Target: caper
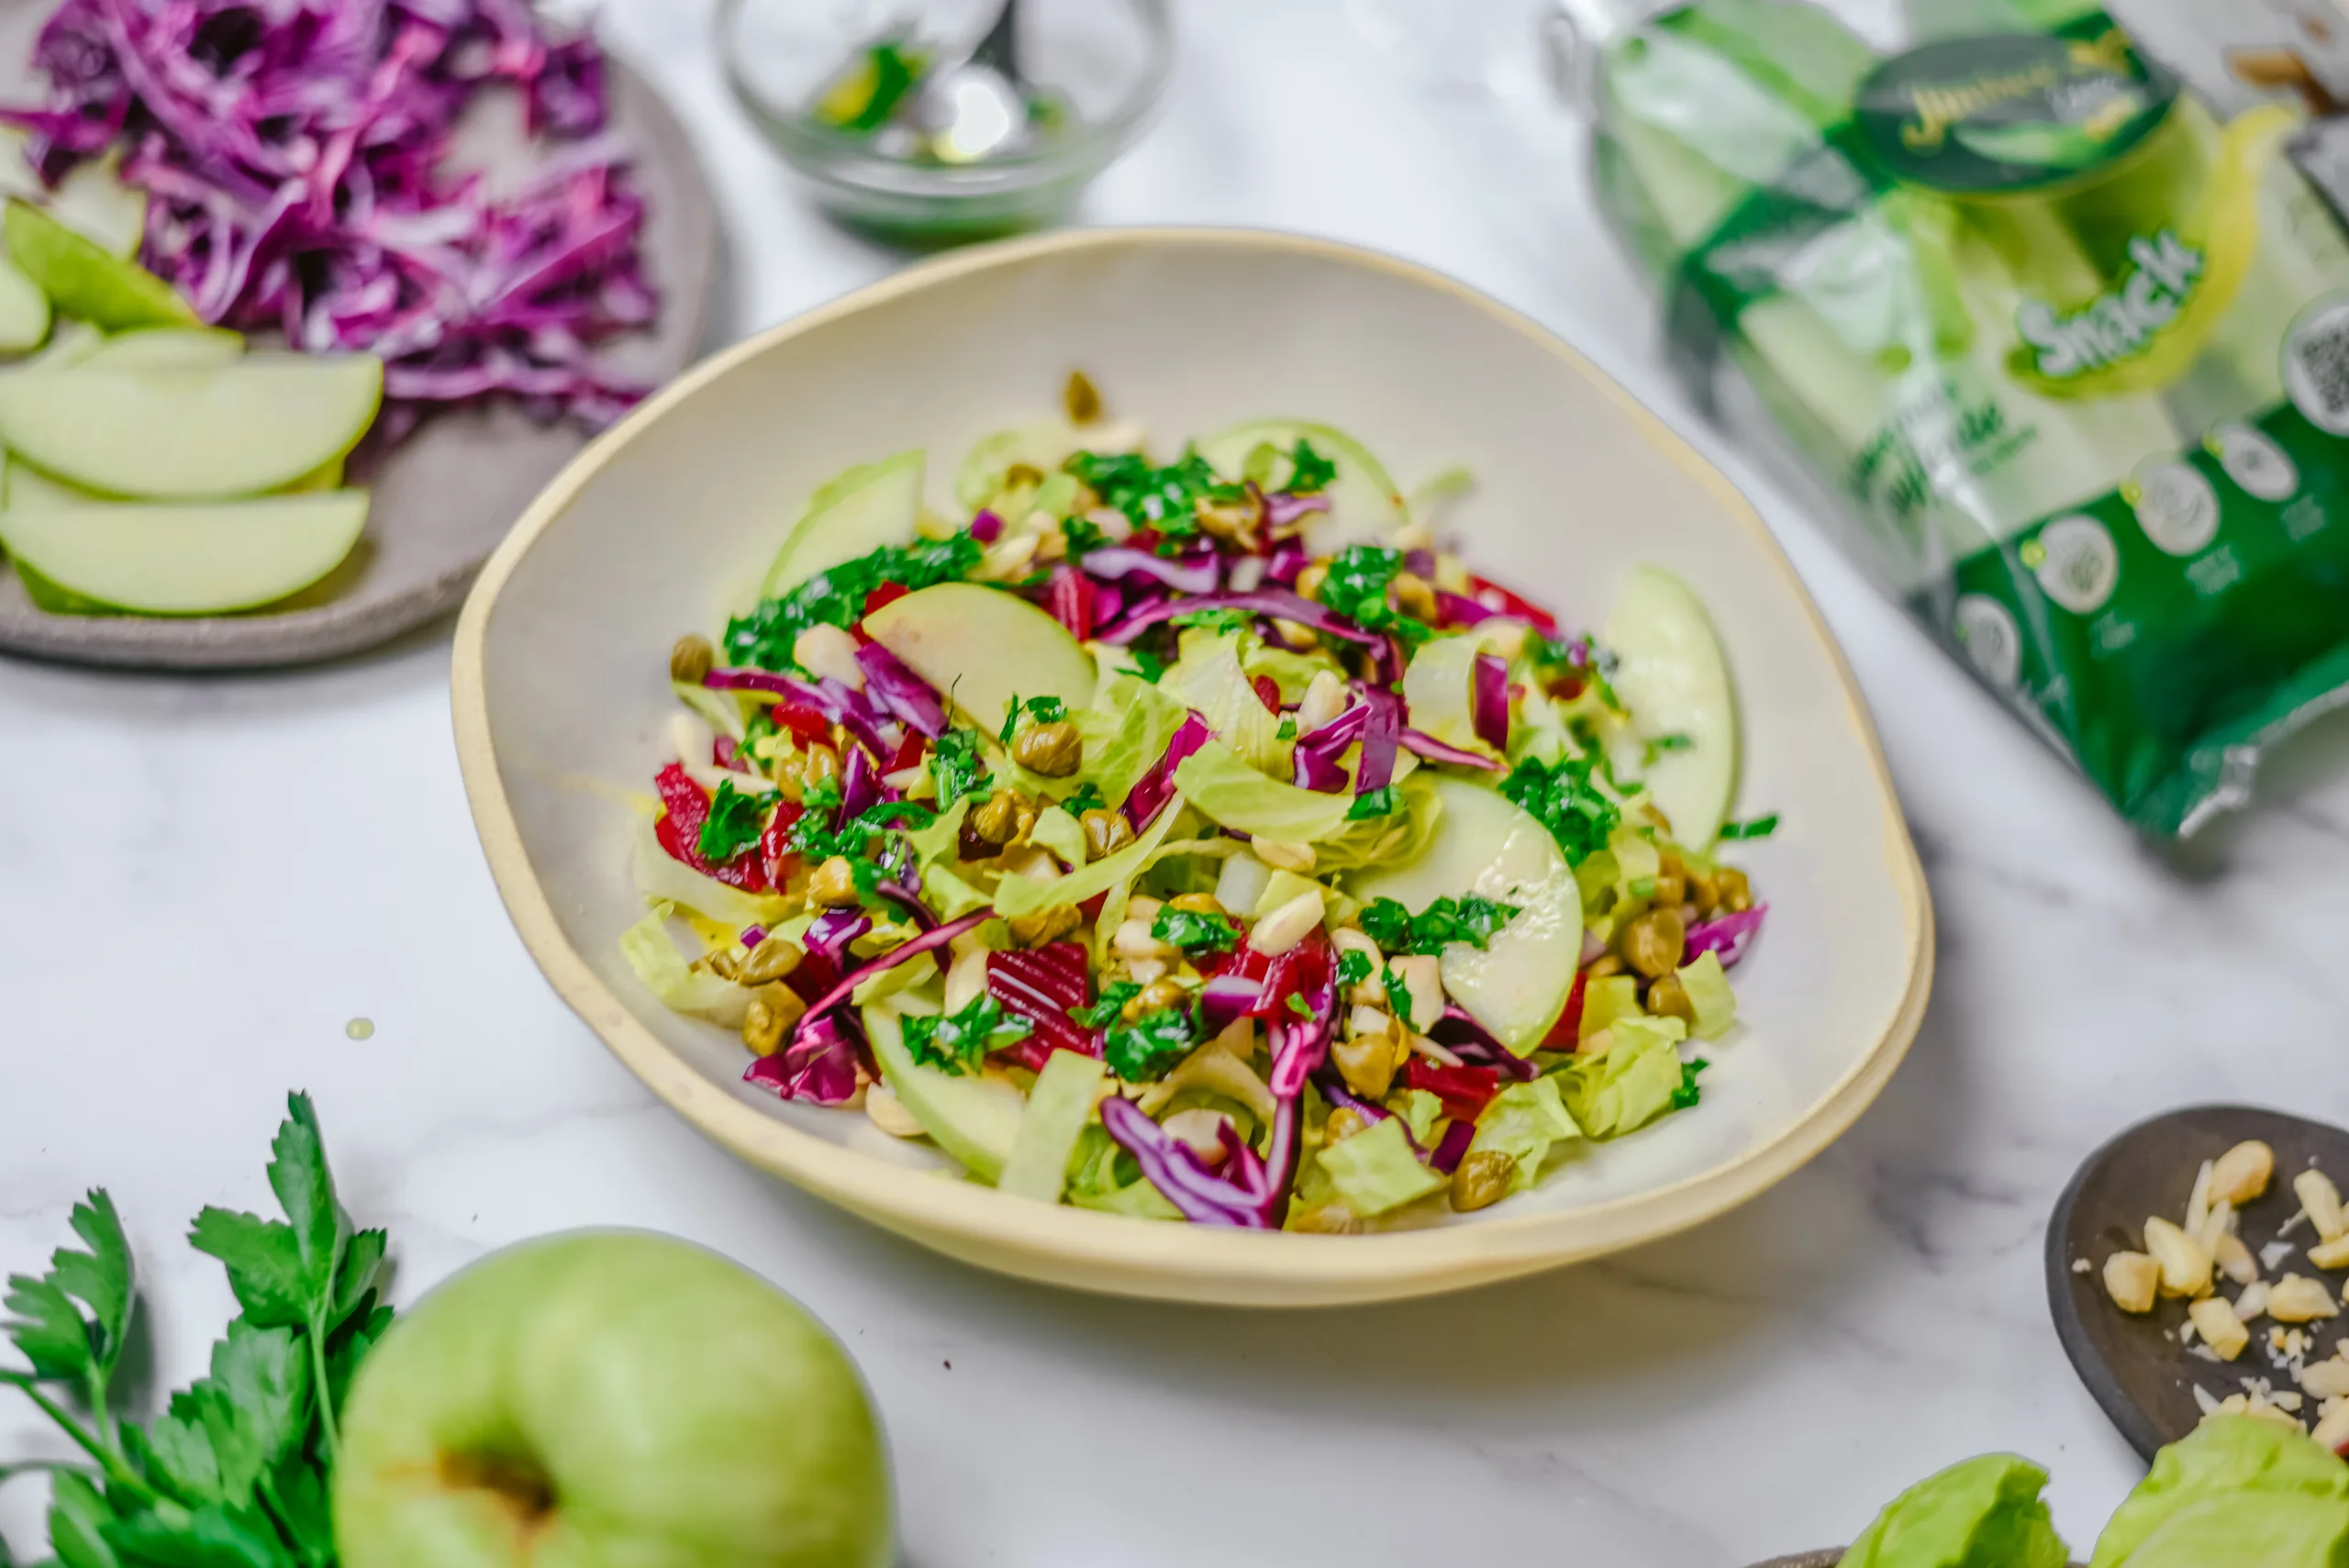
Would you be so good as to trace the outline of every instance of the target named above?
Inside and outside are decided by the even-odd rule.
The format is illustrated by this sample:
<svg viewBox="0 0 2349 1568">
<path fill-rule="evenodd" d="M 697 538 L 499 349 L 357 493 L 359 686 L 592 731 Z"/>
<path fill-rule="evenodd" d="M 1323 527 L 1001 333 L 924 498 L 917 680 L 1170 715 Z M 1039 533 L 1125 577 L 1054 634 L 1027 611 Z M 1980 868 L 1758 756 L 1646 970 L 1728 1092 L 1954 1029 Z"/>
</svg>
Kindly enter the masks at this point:
<svg viewBox="0 0 2349 1568">
<path fill-rule="evenodd" d="M 739 983 L 750 986 L 763 985 L 782 980 L 796 969 L 804 957 L 802 950 L 793 942 L 778 937 L 769 936 L 749 953 L 740 967 Z"/>
<path fill-rule="evenodd" d="M 712 950 L 697 961 L 698 966 L 719 978 L 730 982 L 738 980 L 741 971 L 741 956 L 736 949 L 729 947 Z"/>
<path fill-rule="evenodd" d="M 746 1047 L 756 1055 L 769 1056 L 781 1048 L 785 1025 L 782 1015 L 763 999 L 754 998 L 748 1005 L 741 1028 L 741 1037 Z"/>
<path fill-rule="evenodd" d="M 841 755 L 833 747 L 818 742 L 808 746 L 804 760 L 801 781 L 803 792 L 810 790 L 819 791 L 827 784 L 837 787 L 841 776 Z"/>
<path fill-rule="evenodd" d="M 787 751 L 777 757 L 774 762 L 773 773 L 782 797 L 794 804 L 800 804 L 804 798 L 806 758 L 796 751 Z"/>
<path fill-rule="evenodd" d="M 673 681 L 696 685 L 701 684 L 714 666 L 715 653 L 711 642 L 698 635 L 690 634 L 679 639 L 673 646 L 670 662 L 670 673 Z"/>
<path fill-rule="evenodd" d="M 1677 908 L 1655 907 L 1635 917 L 1622 933 L 1621 951 L 1625 962 L 1637 972 L 1652 978 L 1670 973 L 1678 966 L 1686 942 L 1686 927 Z"/>
<path fill-rule="evenodd" d="M 1677 908 L 1687 900 L 1687 884 L 1685 876 L 1661 872 L 1654 877 L 1651 901 L 1653 906 Z"/>
<path fill-rule="evenodd" d="M 1000 788 L 971 812 L 967 820 L 970 830 L 985 844 L 999 848 L 1010 842 L 1018 831 L 1017 792 Z"/>
<path fill-rule="evenodd" d="M 1019 734 L 1013 746 L 1014 760 L 1034 773 L 1052 777 L 1066 777 L 1075 773 L 1082 761 L 1082 740 L 1075 725 L 1066 719 L 1051 723 L 1035 725 Z"/>
<path fill-rule="evenodd" d="M 1750 885 L 1746 873 L 1736 868 L 1724 866 L 1718 869 L 1715 879 L 1720 907 L 1734 913 L 1745 912 L 1753 906 Z"/>
<path fill-rule="evenodd" d="M 829 907 L 844 907 L 857 905 L 860 900 L 851 862 L 844 857 L 836 855 L 823 862 L 811 875 L 807 889 L 809 902 Z"/>
<path fill-rule="evenodd" d="M 1163 977 L 1150 983 L 1126 1003 L 1121 1010 L 1121 1018 L 1128 1023 L 1133 1023 L 1152 1014 L 1181 1004 L 1186 997 L 1186 988 L 1178 982 Z"/>
<path fill-rule="evenodd" d="M 1031 948 L 1046 945 L 1075 929 L 1083 917 L 1074 906 L 1060 905 L 1009 918 L 1007 923 L 1012 940 L 1021 947 Z"/>
<path fill-rule="evenodd" d="M 1135 837 L 1132 828 L 1121 812 L 1102 808 L 1085 811 L 1080 819 L 1091 860 L 1102 859 L 1132 843 Z"/>
<path fill-rule="evenodd" d="M 1452 1207 L 1457 1211 L 1469 1212 L 1491 1206 L 1508 1195 L 1517 1162 L 1512 1155 L 1494 1149 L 1466 1153 L 1453 1172 L 1451 1189 Z"/>
<path fill-rule="evenodd" d="M 1695 1021 L 1695 1012 L 1692 1000 L 1677 973 L 1667 973 L 1654 979 L 1649 986 L 1644 1004 L 1646 1012 L 1654 1017 L 1675 1017 L 1692 1026 Z"/>
<path fill-rule="evenodd" d="M 1100 417 L 1102 410 L 1101 399 L 1095 385 L 1082 370 L 1072 370 L 1063 387 L 1063 406 L 1070 423 L 1080 427 L 1091 424 Z"/>
</svg>

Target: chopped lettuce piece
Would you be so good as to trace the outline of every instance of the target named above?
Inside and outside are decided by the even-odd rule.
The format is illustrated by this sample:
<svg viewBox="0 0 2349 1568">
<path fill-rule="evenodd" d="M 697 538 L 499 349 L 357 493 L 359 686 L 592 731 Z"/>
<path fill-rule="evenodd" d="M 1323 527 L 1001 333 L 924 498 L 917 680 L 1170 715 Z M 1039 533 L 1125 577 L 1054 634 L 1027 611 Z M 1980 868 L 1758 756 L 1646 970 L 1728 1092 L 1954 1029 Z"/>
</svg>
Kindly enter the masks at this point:
<svg viewBox="0 0 2349 1568">
<path fill-rule="evenodd" d="M 1586 979 L 1583 1009 L 1578 1028 L 1578 1041 L 1586 1041 L 1601 1031 L 1611 1028 L 1619 1018 L 1641 1017 L 1635 979 L 1626 974 Z"/>
<path fill-rule="evenodd" d="M 1375 1217 L 1438 1191 L 1447 1184 L 1443 1176 L 1422 1163 L 1405 1135 L 1404 1125 L 1392 1117 L 1321 1151 L 1317 1161 L 1341 1197 L 1353 1212 L 1365 1218 Z"/>
<path fill-rule="evenodd" d="M 1161 679 L 1157 688 L 1197 711 L 1228 749 L 1254 772 L 1285 780 L 1290 775 L 1293 743 L 1278 736 L 1278 717 L 1264 706 L 1241 661 L 1242 646 L 1253 637 L 1241 630 L 1219 635 L 1204 630 L 1188 630 L 1182 635 L 1180 656 Z"/>
<path fill-rule="evenodd" d="M 2274 1421 L 2249 1417 L 2218 1416 L 2157 1454 L 2150 1473 L 2111 1517 L 2097 1543 L 2089 1568 L 2196 1568 L 2214 1562 L 2256 1563 L 2261 1568 L 2335 1568 L 2349 1558 L 2349 1466 L 2316 1442 Z"/>
<path fill-rule="evenodd" d="M 618 942 L 621 952 L 644 987 L 671 1009 L 711 1017 L 720 1022 L 738 1023 L 747 1003 L 747 995 L 740 987 L 712 973 L 693 969 L 678 951 L 665 923 L 674 912 L 674 906 L 662 901 L 621 934 Z"/>
<path fill-rule="evenodd" d="M 1442 1101 L 1433 1094 L 1424 1089 L 1405 1089 L 1389 1095 L 1386 1107 L 1404 1121 L 1413 1140 L 1424 1147 L 1433 1147 L 1436 1126 L 1445 1114 Z"/>
<path fill-rule="evenodd" d="M 1121 1162 L 1131 1163 L 1131 1159 L 1098 1124 L 1085 1127 L 1071 1162 L 1067 1189 L 1068 1201 L 1074 1207 L 1137 1218 L 1179 1221 L 1185 1217 L 1147 1178 L 1137 1173 L 1131 1181 L 1120 1184 L 1118 1172 Z"/>
<path fill-rule="evenodd" d="M 1624 1135 L 1645 1125 L 1670 1110 L 1684 1078 L 1675 1045 L 1686 1030 L 1678 1018 L 1620 1018 L 1611 1027 L 1612 1042 L 1606 1051 L 1577 1057 L 1560 1071 L 1564 1104 L 1573 1118 L 1587 1135 L 1598 1140 Z"/>
<path fill-rule="evenodd" d="M 1040 811 L 1030 835 L 1030 842 L 1052 853 L 1066 865 L 1078 868 L 1085 863 L 1087 850 L 1082 828 L 1075 817 L 1058 806 L 1051 806 Z"/>
<path fill-rule="evenodd" d="M 1120 851 L 1056 879 L 1043 879 L 1021 873 L 1006 874 L 1000 881 L 993 901 L 996 912 L 1008 919 L 1048 907 L 1078 905 L 1112 888 L 1124 889 L 1145 869 L 1181 814 L 1182 796 L 1178 793 L 1138 840 Z"/>
<path fill-rule="evenodd" d="M 1093 706 L 1074 715 L 1083 744 L 1081 767 L 1072 782 L 1094 784 L 1111 806 L 1122 804 L 1136 784 L 1160 761 L 1188 710 L 1151 684 L 1131 676 L 1110 676 L 1101 681 Z"/>
<path fill-rule="evenodd" d="M 1510 1155 L 1515 1162 L 1510 1190 L 1519 1192 L 1531 1185 L 1555 1141 L 1581 1137 L 1581 1129 L 1564 1108 L 1557 1078 L 1546 1075 L 1528 1083 L 1512 1084 L 1499 1092 L 1479 1116 L 1468 1152 L 1497 1151 Z"/>
<path fill-rule="evenodd" d="M 1104 1084 L 1103 1062 L 1070 1051 L 1052 1051 L 1030 1090 L 1027 1106 L 997 1184 L 998 1189 L 1047 1203 L 1057 1203 L 1066 1184 L 1069 1168 Z"/>
<path fill-rule="evenodd" d="M 1473 681 L 1475 658 L 1489 649 L 1490 635 L 1473 630 L 1434 638 L 1413 653 L 1400 686 L 1412 727 L 1442 742 L 1482 756 L 1498 755 L 1475 732 L 1473 709 Z"/>
<path fill-rule="evenodd" d="M 649 902 L 671 904 L 703 915 L 736 929 L 748 925 L 772 925 L 790 914 L 791 905 L 780 897 L 748 894 L 707 877 L 671 857 L 660 846 L 650 820 L 640 825 L 634 851 L 633 873 L 637 886 Z"/>
<path fill-rule="evenodd" d="M 1737 1006 L 1736 999 L 1716 951 L 1708 951 L 1677 973 L 1696 1017 L 1690 1031 L 1695 1038 L 1709 1040 L 1720 1038 L 1735 1019 Z"/>
<path fill-rule="evenodd" d="M 1989 1454 L 1964 1461 L 1914 1485 L 1884 1509 L 1843 1556 L 1844 1568 L 2064 1568 L 2067 1553 L 2038 1494 L 2048 1478 L 2045 1471 L 2027 1460 L 2006 1454 Z"/>
<path fill-rule="evenodd" d="M 1267 777 L 1219 741 L 1209 740 L 1178 764 L 1174 774 L 1177 788 L 1201 814 L 1219 825 L 1255 836 L 1293 843 L 1315 843 L 1341 830 L 1353 798 L 1345 794 L 1320 794 Z"/>
</svg>

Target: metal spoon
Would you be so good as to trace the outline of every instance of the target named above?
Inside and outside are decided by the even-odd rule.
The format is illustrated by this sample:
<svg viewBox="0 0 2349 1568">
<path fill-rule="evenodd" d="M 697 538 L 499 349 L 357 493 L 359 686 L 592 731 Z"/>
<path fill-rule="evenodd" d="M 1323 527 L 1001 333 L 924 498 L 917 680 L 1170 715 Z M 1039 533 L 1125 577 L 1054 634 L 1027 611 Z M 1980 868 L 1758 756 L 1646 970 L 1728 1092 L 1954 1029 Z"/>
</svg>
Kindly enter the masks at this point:
<svg viewBox="0 0 2349 1568">
<path fill-rule="evenodd" d="M 923 82 L 913 107 L 913 122 L 930 137 L 934 156 L 946 162 L 974 162 L 1017 150 L 1029 135 L 1029 90 L 1018 64 L 1017 39 L 1019 0 L 1005 0 L 995 22 L 963 58 L 932 70 Z"/>
<path fill-rule="evenodd" d="M 2246 1106 L 2209 1105 L 2167 1113 L 2121 1133 L 2087 1158 L 2059 1200 L 2046 1232 L 2046 1268 L 2050 1305 L 2059 1340 L 2086 1386 L 2129 1442 L 2145 1458 L 2191 1431 L 2203 1417 L 2197 1385 L 2220 1400 L 2242 1389 L 2244 1377 L 2267 1377 L 2278 1391 L 2293 1387 L 2290 1374 L 2268 1360 L 2264 1349 L 2264 1324 L 2253 1325 L 2253 1343 L 2232 1363 L 2189 1355 L 2177 1332 L 2187 1315 L 2183 1300 L 2160 1300 L 2147 1315 L 2126 1315 L 2108 1296 L 2099 1271 L 2112 1251 L 2143 1249 L 2143 1226 L 2148 1216 L 2181 1218 L 2201 1164 L 2244 1140 L 2265 1140 L 2275 1152 L 2275 1175 L 2266 1195 L 2239 1211 L 2239 1236 L 2254 1258 L 2277 1240 L 2293 1247 L 2293 1256 L 2262 1267 L 2264 1278 L 2296 1271 L 2322 1278 L 2336 1290 L 2340 1280 L 2310 1266 L 2300 1253 L 2318 1238 L 2305 1222 L 2280 1239 L 2277 1230 L 2300 1207 L 2290 1183 L 2312 1163 L 2338 1180 L 2349 1180 L 2349 1130 L 2288 1115 Z M 2317 1345 L 2306 1356 L 2310 1362 L 2331 1354 L 2343 1321 L 2302 1325 Z"/>
</svg>

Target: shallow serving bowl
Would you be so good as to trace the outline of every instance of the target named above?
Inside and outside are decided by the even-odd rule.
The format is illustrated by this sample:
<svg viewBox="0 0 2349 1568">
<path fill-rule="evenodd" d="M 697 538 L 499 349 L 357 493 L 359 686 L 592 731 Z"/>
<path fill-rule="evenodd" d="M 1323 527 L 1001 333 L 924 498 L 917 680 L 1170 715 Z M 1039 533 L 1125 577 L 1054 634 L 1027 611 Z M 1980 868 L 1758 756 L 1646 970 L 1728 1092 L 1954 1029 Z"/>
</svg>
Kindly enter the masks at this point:
<svg viewBox="0 0 2349 1568">
<path fill-rule="evenodd" d="M 750 1162 L 926 1245 L 985 1267 L 1075 1287 L 1174 1299 L 1271 1306 L 1375 1300 L 1471 1286 L 1631 1246 L 1700 1222 L 1759 1194 L 1824 1149 L 1881 1090 L 1914 1035 L 1930 987 L 1932 914 L 1859 692 L 1803 588 L 1748 504 L 1680 440 L 1560 340 L 1445 278 L 1374 253 L 1298 238 L 1242 231 L 1095 229 L 968 251 L 917 267 L 774 329 L 692 371 L 582 454 L 531 506 L 484 573 L 456 634 L 453 710 L 464 777 L 491 868 L 524 940 L 561 995 L 655 1092 L 707 1135 Z M 1740 972 L 1744 1026 L 1715 1049 L 1700 1107 L 1564 1163 L 1531 1194 L 1431 1229 L 1359 1238 L 1244 1233 L 1050 1207 L 938 1175 L 935 1159 L 878 1133 L 862 1114 L 785 1103 L 740 1082 L 747 1058 L 729 1032 L 667 1012 L 634 981 L 614 941 L 642 912 L 630 873 L 633 810 L 664 750 L 670 643 L 739 609 L 809 490 L 847 465 L 926 444 L 934 495 L 970 440 L 1047 410 L 1077 364 L 1163 447 L 1251 415 L 1292 415 L 1337 424 L 1367 443 L 1404 484 L 1455 462 L 1477 474 L 1461 543 L 1471 561 L 1590 626 L 1631 565 L 1655 561 L 1685 575 L 1710 606 L 1737 673 L 1747 742 L 1740 810 L 1779 812 L 1783 827 L 1744 857 L 1773 912 Z"/>
</svg>

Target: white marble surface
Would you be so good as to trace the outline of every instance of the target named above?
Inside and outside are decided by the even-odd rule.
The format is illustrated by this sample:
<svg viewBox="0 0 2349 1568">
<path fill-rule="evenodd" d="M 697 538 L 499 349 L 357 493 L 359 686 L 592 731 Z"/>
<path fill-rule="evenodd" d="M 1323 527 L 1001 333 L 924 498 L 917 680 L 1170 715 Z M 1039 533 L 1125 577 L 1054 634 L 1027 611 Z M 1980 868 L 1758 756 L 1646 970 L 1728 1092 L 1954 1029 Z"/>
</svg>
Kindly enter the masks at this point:
<svg viewBox="0 0 2349 1568">
<path fill-rule="evenodd" d="M 1819 1163 L 1742 1213 L 1617 1261 L 1453 1300 L 1275 1318 L 1074 1298 L 969 1272 L 899 1243 L 743 1169 L 660 1109 L 550 995 L 510 932 L 474 845 L 449 741 L 446 627 L 347 664 L 293 675 L 177 681 L 0 663 L 0 1267 L 30 1268 L 63 1237 L 66 1205 L 92 1183 L 115 1192 L 148 1273 L 157 1371 L 184 1380 L 230 1307 L 216 1270 L 180 1240 L 202 1203 L 261 1204 L 263 1148 L 289 1085 L 317 1095 L 350 1206 L 395 1232 L 403 1299 L 484 1250 L 551 1229 L 611 1223 L 659 1227 L 721 1248 L 788 1287 L 838 1329 L 864 1366 L 893 1434 L 907 1562 L 918 1566 L 1482 1562 L 1711 1568 L 1844 1538 L 1900 1485 L 1962 1454 L 2011 1447 L 2053 1465 L 2058 1519 L 2083 1546 L 2138 1470 L 2064 1363 L 2047 1323 L 2039 1252 L 2045 1211 L 2079 1155 L 2137 1116 L 2189 1100 L 2240 1097 L 2349 1118 L 2338 1053 L 2349 1008 L 2341 930 L 2349 885 L 2349 728 L 2299 746 L 2270 777 L 2266 808 L 2180 869 L 2156 858 L 1841 563 L 1802 516 L 1699 430 L 1773 519 L 1863 676 L 1932 879 L 1941 921 L 1940 985 L 1915 1053 L 1879 1105 Z M 1689 422 L 1658 373 L 1644 300 L 1585 206 L 1570 134 L 1531 106 L 1414 85 L 1345 28 L 1334 0 L 1184 0 L 1185 62 L 1163 123 L 1093 194 L 1085 220 L 1272 224 L 1357 239 L 1444 267 L 1553 325 L 1678 423 Z M 678 103 L 715 174 L 734 249 L 719 314 L 729 334 L 764 325 L 885 272 L 895 260 L 811 218 L 721 94 L 700 0 L 614 3 L 607 30 Z M 0 1495 L 0 1527 L 28 1546 L 34 1486 Z M 0 1454 L 42 1441 L 17 1407 L 0 1404 Z"/>
</svg>

